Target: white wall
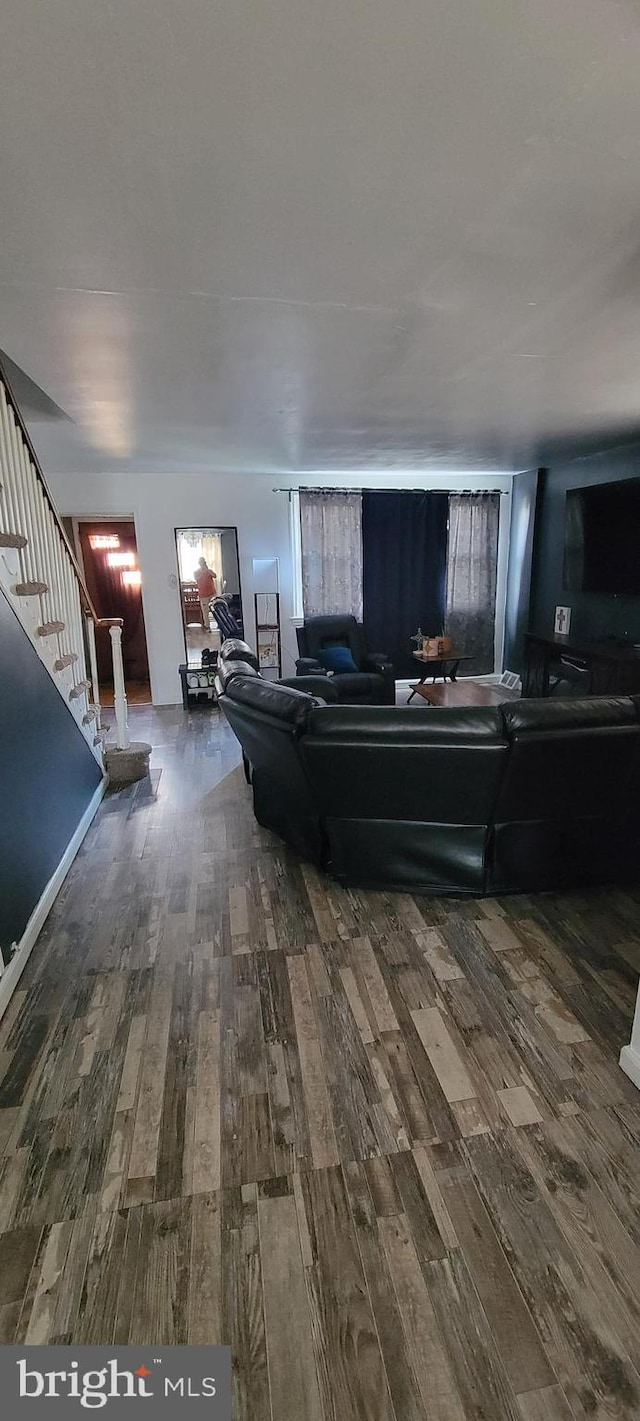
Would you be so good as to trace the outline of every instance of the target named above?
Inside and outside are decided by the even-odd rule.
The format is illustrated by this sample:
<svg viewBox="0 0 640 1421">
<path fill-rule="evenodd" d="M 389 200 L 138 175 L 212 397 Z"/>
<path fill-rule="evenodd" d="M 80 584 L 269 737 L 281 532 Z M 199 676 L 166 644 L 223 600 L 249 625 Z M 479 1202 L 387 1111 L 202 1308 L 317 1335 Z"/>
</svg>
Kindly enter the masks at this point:
<svg viewBox="0 0 640 1421">
<path fill-rule="evenodd" d="M 284 675 L 294 674 L 296 645 L 292 614 L 292 571 L 289 541 L 288 500 L 285 493 L 273 493 L 274 487 L 336 487 L 466 489 L 500 488 L 510 491 L 510 475 L 416 475 L 412 473 L 331 474 L 269 475 L 265 474 L 155 475 L 55 475 L 48 479 L 60 513 L 67 515 L 99 515 L 131 514 L 135 517 L 153 701 L 157 704 L 173 704 L 181 701 L 177 666 L 185 660 L 174 531 L 176 526 L 237 526 L 246 639 L 254 640 L 254 609 L 252 579 L 252 558 L 279 557 Z M 497 665 L 501 664 L 510 498 L 501 501 L 501 533 L 498 564 L 498 590 Z"/>
</svg>

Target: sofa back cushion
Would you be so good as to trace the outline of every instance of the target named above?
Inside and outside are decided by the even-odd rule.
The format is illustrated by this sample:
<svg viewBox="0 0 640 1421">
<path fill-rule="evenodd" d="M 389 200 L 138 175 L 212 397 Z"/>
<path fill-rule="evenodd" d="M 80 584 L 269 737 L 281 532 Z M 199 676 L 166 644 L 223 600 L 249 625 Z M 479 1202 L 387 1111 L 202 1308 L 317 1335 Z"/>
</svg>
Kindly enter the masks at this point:
<svg viewBox="0 0 640 1421">
<path fill-rule="evenodd" d="M 598 697 L 562 699 L 538 698 L 517 699 L 503 703 L 501 709 L 505 729 L 510 739 L 518 735 L 544 730 L 557 731 L 579 730 L 636 723 L 639 717 L 633 698 L 629 697 Z"/>
<path fill-rule="evenodd" d="M 458 741 L 461 733 L 470 740 L 505 740 L 501 706 L 487 707 L 424 708 L 411 706 L 367 707 L 338 706 L 312 711 L 309 723 L 309 734 L 317 733 L 335 740 L 343 738 L 375 740 L 384 745 L 394 742 L 418 745 L 450 740 L 453 744 Z"/>
<path fill-rule="evenodd" d="M 426 890 L 481 892 L 484 886 L 484 860 L 487 829 L 508 752 L 498 708 L 418 711 L 410 707 L 374 707 L 340 706 L 313 710 L 299 747 L 330 843 L 332 871 L 344 880 Z"/>
<path fill-rule="evenodd" d="M 489 884 L 493 891 L 512 890 L 526 891 L 623 878 L 636 871 L 640 846 L 640 724 L 631 698 L 595 698 L 560 702 L 551 700 L 514 702 L 501 707 L 511 750 L 496 803 L 489 858 Z"/>
<path fill-rule="evenodd" d="M 250 707 L 261 715 L 275 721 L 300 729 L 306 723 L 313 708 L 320 704 L 319 699 L 311 696 L 305 691 L 267 681 L 254 673 L 231 678 L 226 691 L 232 701 Z"/>
<path fill-rule="evenodd" d="M 220 651 L 220 661 L 228 661 L 239 660 L 250 665 L 257 671 L 259 670 L 259 662 L 257 657 L 248 643 L 237 637 L 230 637 L 225 640 L 222 645 Z"/>
<path fill-rule="evenodd" d="M 496 808 L 495 821 L 560 818 L 565 821 L 585 816 L 605 817 L 621 813 L 638 795 L 640 788 L 640 725 L 632 698 L 594 697 L 563 702 L 550 699 L 521 701 L 504 704 L 501 709 L 511 751 Z"/>
<path fill-rule="evenodd" d="M 218 694 L 224 693 L 232 680 L 238 677 L 259 679 L 257 670 L 252 663 L 237 659 L 227 660 L 219 659 L 216 671 L 216 685 Z"/>
<path fill-rule="evenodd" d="M 312 710 L 303 740 L 303 755 L 324 812 L 340 815 L 460 823 L 487 823 L 508 752 L 498 708 L 471 707 L 458 710 L 429 710 L 424 713 L 411 707 L 375 707 L 341 706 Z"/>
</svg>

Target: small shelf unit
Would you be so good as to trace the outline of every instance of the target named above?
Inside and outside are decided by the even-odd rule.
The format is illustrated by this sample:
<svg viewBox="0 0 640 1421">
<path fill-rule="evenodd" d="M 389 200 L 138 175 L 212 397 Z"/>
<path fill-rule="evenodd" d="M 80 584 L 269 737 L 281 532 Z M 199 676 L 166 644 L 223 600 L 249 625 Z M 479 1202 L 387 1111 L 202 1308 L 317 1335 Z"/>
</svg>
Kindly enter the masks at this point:
<svg viewBox="0 0 640 1421">
<path fill-rule="evenodd" d="M 280 613 L 279 592 L 256 593 L 254 597 L 257 651 L 261 674 L 268 680 L 279 680 L 282 674 Z"/>
</svg>

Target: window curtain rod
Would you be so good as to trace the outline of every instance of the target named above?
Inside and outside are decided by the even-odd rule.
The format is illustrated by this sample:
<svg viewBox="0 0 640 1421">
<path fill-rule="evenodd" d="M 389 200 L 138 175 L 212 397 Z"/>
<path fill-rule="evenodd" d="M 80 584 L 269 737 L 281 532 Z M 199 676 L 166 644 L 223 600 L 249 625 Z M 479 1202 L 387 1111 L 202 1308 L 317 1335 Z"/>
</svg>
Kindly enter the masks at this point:
<svg viewBox="0 0 640 1421">
<path fill-rule="evenodd" d="M 403 489 L 381 489 L 366 487 L 361 488 L 351 487 L 335 487 L 325 486 L 319 487 L 297 486 L 299 487 L 275 488 L 271 491 L 275 493 L 285 493 L 289 496 L 295 493 L 340 494 L 386 493 L 413 492 L 439 492 L 451 495 L 460 495 L 473 496 L 493 494 L 506 495 L 509 491 L 505 489 L 443 489 L 437 488 L 423 489 L 414 487 Z"/>
</svg>

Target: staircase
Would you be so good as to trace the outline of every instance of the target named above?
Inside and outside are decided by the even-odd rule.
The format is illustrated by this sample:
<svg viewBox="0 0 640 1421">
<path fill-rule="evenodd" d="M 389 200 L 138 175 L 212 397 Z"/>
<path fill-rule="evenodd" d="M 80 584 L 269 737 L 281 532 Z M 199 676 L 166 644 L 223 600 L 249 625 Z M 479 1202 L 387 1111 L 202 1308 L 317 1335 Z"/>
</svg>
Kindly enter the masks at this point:
<svg viewBox="0 0 640 1421">
<path fill-rule="evenodd" d="M 0 585 L 99 764 L 103 767 L 104 757 L 96 652 L 95 627 L 108 626 L 111 634 L 116 694 L 117 744 L 123 750 L 129 745 L 121 649 L 122 620 L 98 618 L 78 564 L 54 504 L 42 470 L 7 377 L 0 362 Z"/>
</svg>

